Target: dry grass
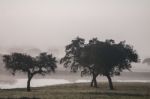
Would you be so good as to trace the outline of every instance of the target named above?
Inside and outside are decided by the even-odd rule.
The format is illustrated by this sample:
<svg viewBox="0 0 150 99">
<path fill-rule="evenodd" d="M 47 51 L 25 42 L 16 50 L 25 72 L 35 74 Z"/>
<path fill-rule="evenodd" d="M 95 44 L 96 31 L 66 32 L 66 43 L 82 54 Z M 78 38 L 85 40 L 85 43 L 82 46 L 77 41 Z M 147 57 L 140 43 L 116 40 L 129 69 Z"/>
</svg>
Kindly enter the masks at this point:
<svg viewBox="0 0 150 99">
<path fill-rule="evenodd" d="M 53 86 L 49 86 L 36 88 L 32 88 L 32 91 L 30 92 L 26 92 L 26 89 L 14 89 L 4 90 L 0 90 L 0 99 L 38 99 L 150 99 L 150 83 L 114 83 L 114 85 L 116 89 L 114 90 L 109 90 L 108 88 L 108 84 L 106 83 L 100 83 L 99 86 L 101 87 L 97 88 L 91 88 L 89 85 L 89 83 L 84 83 L 80 84 L 70 84 Z M 21 98 L 23 97 L 29 97 L 27 98 Z"/>
</svg>

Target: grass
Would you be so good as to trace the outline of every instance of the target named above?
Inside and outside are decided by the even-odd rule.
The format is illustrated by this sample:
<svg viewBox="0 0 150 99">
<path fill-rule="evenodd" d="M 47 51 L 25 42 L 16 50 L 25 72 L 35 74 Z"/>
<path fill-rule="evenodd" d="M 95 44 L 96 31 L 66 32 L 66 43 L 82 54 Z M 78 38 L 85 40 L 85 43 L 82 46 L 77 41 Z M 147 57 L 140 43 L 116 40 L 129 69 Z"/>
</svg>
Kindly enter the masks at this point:
<svg viewBox="0 0 150 99">
<path fill-rule="evenodd" d="M 0 90 L 0 99 L 150 99 L 150 83 L 114 83 L 115 90 L 109 90 L 108 88 L 108 84 L 106 83 L 100 83 L 99 86 L 101 87 L 97 88 L 91 88 L 89 83 L 82 83 L 80 84 L 69 84 L 61 85 L 49 86 L 33 88 L 31 92 L 26 92 L 26 89 L 22 88 L 16 89 L 6 89 Z"/>
</svg>

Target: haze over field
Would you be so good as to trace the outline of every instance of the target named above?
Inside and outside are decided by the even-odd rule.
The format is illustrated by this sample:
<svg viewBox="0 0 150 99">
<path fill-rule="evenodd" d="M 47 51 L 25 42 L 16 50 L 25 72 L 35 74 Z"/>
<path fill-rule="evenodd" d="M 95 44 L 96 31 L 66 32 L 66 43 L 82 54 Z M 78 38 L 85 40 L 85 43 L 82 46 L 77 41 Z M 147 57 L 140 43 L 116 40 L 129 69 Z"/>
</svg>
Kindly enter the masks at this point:
<svg viewBox="0 0 150 99">
<path fill-rule="evenodd" d="M 93 37 L 97 37 L 102 40 L 109 39 L 111 38 L 117 40 L 117 41 L 124 40 L 133 45 L 137 50 L 142 58 L 145 57 L 150 57 L 149 50 L 150 52 L 150 44 L 149 46 L 150 38 L 149 40 L 150 34 L 150 1 L 148 0 L 89 0 L 12 0 L 14 1 L 6 0 L 1 0 L 0 3 L 0 46 L 3 47 L 36 47 L 42 50 L 46 50 L 49 48 L 56 47 L 61 49 L 73 39 L 77 36 L 80 36 L 88 40 Z"/>
<path fill-rule="evenodd" d="M 2 55 L 7 54 L 13 52 L 20 52 L 29 54 L 33 56 L 37 55 L 41 52 L 45 51 L 49 53 L 53 53 L 57 58 L 59 60 L 65 54 L 64 49 L 66 45 L 70 43 L 71 40 L 78 36 L 86 39 L 86 42 L 96 36 L 99 40 L 112 39 L 118 42 L 121 41 L 126 40 L 127 44 L 130 44 L 134 46 L 134 49 L 136 49 L 142 62 L 146 58 L 150 57 L 150 4 L 150 0 L 0 0 L 0 75 L 0 82 L 10 80 L 13 82 L 14 78 L 10 75 L 9 71 L 5 71 L 4 65 L 2 61 Z M 149 80 L 150 73 L 150 67 L 146 64 L 139 63 L 137 64 L 133 64 L 132 72 L 128 73 L 124 73 L 121 77 L 115 79 L 121 79 L 122 76 L 126 81 L 130 76 L 129 80 L 131 79 L 138 80 L 138 76 L 140 80 Z M 53 78 L 62 79 L 66 78 L 70 80 L 77 80 L 81 78 L 79 73 L 77 74 L 70 74 L 70 71 L 66 72 L 62 65 L 58 64 L 58 68 L 55 75 L 46 76 L 46 78 Z M 19 75 L 14 79 L 23 78 L 27 78 L 23 75 Z"/>
</svg>

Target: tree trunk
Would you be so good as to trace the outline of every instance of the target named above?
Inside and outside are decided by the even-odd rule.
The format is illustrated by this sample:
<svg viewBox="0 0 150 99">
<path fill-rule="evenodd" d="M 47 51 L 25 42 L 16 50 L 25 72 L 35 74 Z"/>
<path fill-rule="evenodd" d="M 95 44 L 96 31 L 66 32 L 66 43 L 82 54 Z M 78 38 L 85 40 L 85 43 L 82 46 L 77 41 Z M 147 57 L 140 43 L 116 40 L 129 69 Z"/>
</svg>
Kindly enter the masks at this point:
<svg viewBox="0 0 150 99">
<path fill-rule="evenodd" d="M 31 92 L 30 85 L 31 78 L 28 78 L 27 85 L 27 89 L 28 93 L 30 90 Z"/>
<path fill-rule="evenodd" d="M 28 77 L 27 86 L 27 91 L 30 92 L 31 91 L 30 84 L 31 80 L 33 76 L 33 75 L 30 74 L 32 73 L 28 73 Z"/>
<path fill-rule="evenodd" d="M 91 83 L 91 87 L 93 87 L 97 88 L 97 82 L 96 77 L 99 75 L 95 75 L 93 72 L 93 77 Z"/>
<path fill-rule="evenodd" d="M 94 82 L 94 87 L 97 88 L 97 84 L 96 75 L 93 80 Z"/>
<path fill-rule="evenodd" d="M 94 78 L 92 78 L 91 85 L 92 88 L 94 85 Z"/>
<path fill-rule="evenodd" d="M 111 79 L 110 75 L 105 76 L 107 77 L 109 84 L 110 91 L 111 90 L 115 89 L 114 88 L 112 83 L 112 79 Z"/>
</svg>

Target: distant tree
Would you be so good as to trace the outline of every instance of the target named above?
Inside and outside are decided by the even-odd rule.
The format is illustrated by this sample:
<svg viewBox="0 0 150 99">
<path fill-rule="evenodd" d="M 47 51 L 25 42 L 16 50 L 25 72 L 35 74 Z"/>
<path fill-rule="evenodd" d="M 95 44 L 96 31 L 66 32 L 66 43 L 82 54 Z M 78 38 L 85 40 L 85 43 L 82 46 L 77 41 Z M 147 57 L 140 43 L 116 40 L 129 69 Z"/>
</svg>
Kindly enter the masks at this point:
<svg viewBox="0 0 150 99">
<path fill-rule="evenodd" d="M 22 53 L 13 53 L 10 55 L 4 55 L 3 58 L 4 58 L 3 60 L 7 69 L 9 69 L 14 76 L 16 72 L 19 71 L 27 73 L 28 80 L 27 81 L 27 91 L 30 91 L 30 82 L 34 75 L 39 74 L 44 75 L 51 72 L 51 71 L 54 72 L 56 67 L 56 60 L 54 56 L 53 58 L 52 54 L 50 55 L 49 55 L 46 53 L 40 53 L 40 55 L 36 57 L 35 58 L 30 56 L 31 55 L 27 55 Z"/>
<path fill-rule="evenodd" d="M 108 79 L 110 89 L 114 89 L 113 86 L 111 78 L 111 76 L 118 75 L 120 75 L 120 72 L 122 72 L 122 70 L 126 69 L 130 70 L 132 61 L 133 62 L 138 62 L 138 56 L 136 52 L 133 48 L 133 47 L 127 44 L 125 44 L 125 41 L 124 41 L 117 43 L 116 44 L 114 40 L 99 41 L 97 38 L 93 38 L 95 39 L 90 40 L 88 44 L 84 44 L 82 47 L 78 48 L 79 50 L 77 51 L 79 55 L 74 54 L 72 55 L 77 57 L 73 57 L 78 61 L 72 61 L 79 64 L 77 65 L 79 66 L 73 65 L 71 65 L 73 67 L 77 70 L 82 67 L 81 75 L 82 74 L 90 73 L 92 76 L 91 86 L 93 86 L 97 87 L 97 83 L 96 79 L 98 75 L 102 75 L 107 77 Z M 68 62 L 68 60 L 64 60 L 64 62 Z M 72 49 L 68 49 L 69 51 Z M 73 45 L 72 42 L 71 45 Z M 69 66 L 70 66 L 70 65 L 66 64 Z M 71 56 L 70 59 L 72 58 Z M 67 53 L 66 54 L 67 56 Z"/>
<path fill-rule="evenodd" d="M 150 58 L 145 58 L 143 61 L 143 63 L 147 63 L 145 64 L 150 65 Z"/>
</svg>

